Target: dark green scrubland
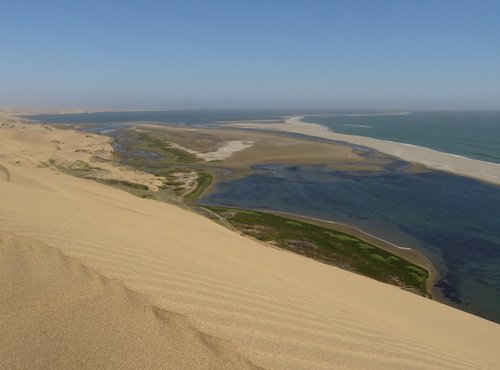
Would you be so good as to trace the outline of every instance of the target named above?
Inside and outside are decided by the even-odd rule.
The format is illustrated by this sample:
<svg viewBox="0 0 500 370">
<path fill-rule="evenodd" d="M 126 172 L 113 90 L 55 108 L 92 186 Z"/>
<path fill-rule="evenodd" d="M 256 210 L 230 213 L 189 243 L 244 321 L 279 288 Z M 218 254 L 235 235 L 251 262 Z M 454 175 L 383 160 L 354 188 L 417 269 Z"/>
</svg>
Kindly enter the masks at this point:
<svg viewBox="0 0 500 370">
<path fill-rule="evenodd" d="M 194 201 L 199 198 L 210 184 L 212 183 L 213 179 L 212 175 L 206 171 L 197 171 L 198 177 L 196 181 L 197 185 L 196 188 L 184 197 L 185 200 Z"/>
</svg>

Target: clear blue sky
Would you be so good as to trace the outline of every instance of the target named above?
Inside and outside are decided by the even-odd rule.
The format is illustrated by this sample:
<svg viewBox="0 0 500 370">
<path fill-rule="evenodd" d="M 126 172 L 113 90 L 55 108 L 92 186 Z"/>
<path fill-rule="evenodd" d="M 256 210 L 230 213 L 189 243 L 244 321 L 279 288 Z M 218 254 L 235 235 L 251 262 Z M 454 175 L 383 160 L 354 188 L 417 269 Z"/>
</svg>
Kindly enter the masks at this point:
<svg viewBox="0 0 500 370">
<path fill-rule="evenodd" d="M 152 1 L 102 0 L 98 1 L 2 0 L 0 4 L 0 107 L 137 109 L 287 107 L 307 108 L 480 109 L 500 109 L 500 0 L 364 0 L 329 1 L 257 0 Z"/>
</svg>

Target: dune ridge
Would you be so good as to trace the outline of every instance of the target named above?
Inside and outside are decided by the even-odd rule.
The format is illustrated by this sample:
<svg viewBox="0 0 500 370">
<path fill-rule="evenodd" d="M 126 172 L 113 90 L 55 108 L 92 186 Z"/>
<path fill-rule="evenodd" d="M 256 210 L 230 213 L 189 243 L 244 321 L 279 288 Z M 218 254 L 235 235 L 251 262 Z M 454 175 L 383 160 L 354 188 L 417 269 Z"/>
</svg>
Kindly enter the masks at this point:
<svg viewBox="0 0 500 370">
<path fill-rule="evenodd" d="M 221 360 L 206 348 L 195 334 L 201 332 L 222 342 L 227 361 L 236 361 L 234 368 L 254 365 L 272 369 L 385 368 L 390 369 L 496 369 L 500 363 L 497 347 L 500 330 L 497 324 L 373 280 L 284 251 L 269 247 L 246 238 L 192 212 L 167 204 L 140 198 L 108 186 L 24 163 L 16 164 L 17 151 L 13 144 L 7 153 L 0 144 L 0 161 L 10 173 L 10 181 L 0 181 L 0 232 L 13 234 L 18 242 L 10 242 L 8 255 L 20 254 L 23 258 L 10 258 L 6 264 L 12 268 L 10 280 L 1 287 L 3 297 L 15 296 L 30 301 L 38 291 L 62 300 L 59 283 L 67 290 L 78 290 L 78 283 L 65 285 L 63 278 L 55 278 L 55 283 L 44 287 L 33 285 L 31 292 L 19 288 L 18 279 L 35 271 L 22 261 L 40 259 L 36 248 L 23 248 L 30 243 L 24 237 L 60 250 L 74 265 L 80 263 L 108 279 L 116 282 L 110 291 L 96 284 L 103 293 L 103 305 L 94 313 L 97 318 L 129 311 L 124 296 L 129 290 L 141 294 L 137 304 L 150 311 L 131 314 L 133 326 L 128 333 L 135 336 L 125 346 L 105 347 L 111 357 L 125 355 L 130 342 L 140 350 L 148 350 L 148 331 L 159 332 L 150 307 L 156 307 L 183 320 L 173 331 L 196 347 L 198 352 L 192 352 L 193 361 L 204 356 L 215 361 Z M 50 360 L 52 348 L 61 348 L 60 338 L 55 334 L 54 320 L 41 320 L 45 330 L 36 332 L 36 341 L 47 341 L 47 347 L 39 347 L 37 355 Z M 85 337 L 93 339 L 101 321 L 86 322 L 87 330 L 68 333 L 77 343 Z M 26 329 L 21 317 L 6 321 L 12 331 Z M 21 365 L 26 349 L 16 342 L 14 364 Z M 85 299 L 74 306 L 61 306 L 61 316 L 70 315 L 72 307 L 84 305 Z M 69 130 L 66 135 L 84 135 Z M 150 361 L 138 355 L 137 361 Z M 115 338 L 120 332 L 107 333 Z"/>
</svg>

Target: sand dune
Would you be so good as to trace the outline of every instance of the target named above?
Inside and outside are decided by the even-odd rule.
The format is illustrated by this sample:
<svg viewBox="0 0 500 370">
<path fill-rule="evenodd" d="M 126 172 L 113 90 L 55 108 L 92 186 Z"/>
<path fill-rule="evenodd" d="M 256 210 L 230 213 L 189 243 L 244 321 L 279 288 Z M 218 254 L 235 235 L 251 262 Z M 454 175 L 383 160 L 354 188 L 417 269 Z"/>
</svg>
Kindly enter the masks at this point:
<svg viewBox="0 0 500 370">
<path fill-rule="evenodd" d="M 0 182 L 1 180 L 6 181 L 10 181 L 10 173 L 7 168 L 6 168 L 2 165 L 0 165 Z"/>
<path fill-rule="evenodd" d="M 500 333 L 499 325 L 381 283 L 249 240 L 205 218 L 174 206 L 136 197 L 116 189 L 42 168 L 15 163 L 16 149 L 12 145 L 6 154 L 0 144 L 0 161 L 10 174 L 10 181 L 0 181 L 1 285 L 0 289 L 1 339 L 0 362 L 21 368 L 44 367 L 65 368 L 84 360 L 89 367 L 113 367 L 121 361 L 155 367 L 163 360 L 173 368 L 198 368 L 197 363 L 219 368 L 224 365 L 239 368 L 252 364 L 272 369 L 324 369 L 339 368 L 410 369 L 494 369 L 500 367 L 500 355 L 497 350 Z M 156 358 L 156 353 L 167 351 L 163 358 Z"/>
<path fill-rule="evenodd" d="M 121 180 L 144 185 L 153 190 L 157 190 L 162 183 L 161 179 L 149 174 L 124 166 L 117 165 L 113 160 L 113 149 L 111 145 L 111 138 L 105 136 L 68 130 L 55 129 L 53 127 L 11 120 L 8 125 L 1 125 L 2 139 L 0 143 L 0 154 L 5 164 L 29 167 L 50 167 L 81 168 L 83 164 L 88 170 L 92 172 L 92 176 L 101 179 L 110 179 Z M 5 167 L 0 165 L 0 179 L 8 174 Z M 3 119 L 0 115 L 0 123 Z"/>
<path fill-rule="evenodd" d="M 21 368 L 30 369 L 78 368 L 151 369 L 167 368 L 212 369 L 256 368 L 232 349 L 229 344 L 195 329 L 185 317 L 151 305 L 147 297 L 129 290 L 117 281 L 107 279 L 97 272 L 82 265 L 77 259 L 65 257 L 57 250 L 36 241 L 4 233 L 0 235 L 0 281 L 8 283 L 8 289 L 0 289 L 0 351 L 1 367 L 7 369 Z"/>
</svg>

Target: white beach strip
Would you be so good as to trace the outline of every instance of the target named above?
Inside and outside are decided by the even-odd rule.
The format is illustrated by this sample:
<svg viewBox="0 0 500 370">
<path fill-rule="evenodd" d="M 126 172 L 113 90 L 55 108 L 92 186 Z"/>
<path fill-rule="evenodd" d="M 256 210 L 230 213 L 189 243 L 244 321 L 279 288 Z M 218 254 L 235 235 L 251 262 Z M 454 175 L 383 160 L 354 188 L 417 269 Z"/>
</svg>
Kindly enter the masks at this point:
<svg viewBox="0 0 500 370">
<path fill-rule="evenodd" d="M 386 154 L 398 157 L 406 161 L 419 163 L 430 168 L 472 178 L 494 184 L 500 185 L 500 164 L 492 163 L 441 152 L 431 149 L 412 145 L 360 136 L 341 134 L 331 131 L 325 126 L 313 123 L 308 123 L 300 120 L 304 117 L 294 116 L 285 120 L 285 123 L 269 124 L 264 123 L 260 124 L 238 123 L 236 122 L 229 125 L 232 127 L 247 128 L 268 130 L 297 133 L 312 136 L 341 141 L 374 149 Z"/>
</svg>

